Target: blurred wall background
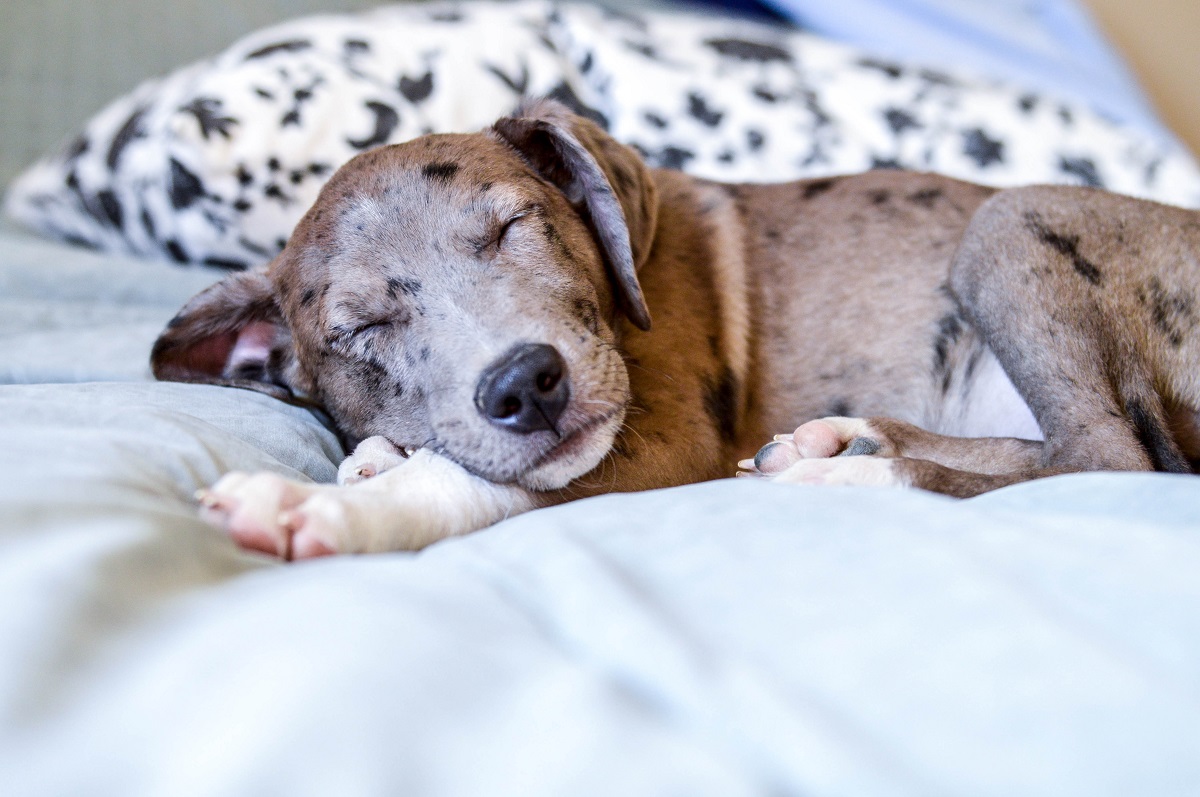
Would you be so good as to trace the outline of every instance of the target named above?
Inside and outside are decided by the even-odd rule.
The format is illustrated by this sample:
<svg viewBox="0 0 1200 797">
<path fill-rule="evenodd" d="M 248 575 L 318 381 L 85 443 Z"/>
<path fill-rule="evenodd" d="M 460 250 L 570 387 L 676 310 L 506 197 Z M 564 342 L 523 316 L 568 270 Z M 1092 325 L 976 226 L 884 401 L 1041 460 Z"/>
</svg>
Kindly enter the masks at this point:
<svg viewBox="0 0 1200 797">
<path fill-rule="evenodd" d="M 1164 121 L 1188 144 L 1194 154 L 1200 157 L 1200 1 L 1190 0 L 1084 0 L 1112 42 L 1122 53 L 1155 103 Z"/>
</svg>

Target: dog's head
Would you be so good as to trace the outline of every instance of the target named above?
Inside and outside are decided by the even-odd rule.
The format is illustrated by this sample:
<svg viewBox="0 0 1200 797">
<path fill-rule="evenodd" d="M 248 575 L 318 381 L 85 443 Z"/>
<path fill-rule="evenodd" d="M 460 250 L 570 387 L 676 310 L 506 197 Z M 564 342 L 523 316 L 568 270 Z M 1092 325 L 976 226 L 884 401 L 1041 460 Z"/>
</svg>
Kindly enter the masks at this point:
<svg viewBox="0 0 1200 797">
<path fill-rule="evenodd" d="M 651 321 L 636 275 L 652 244 L 658 204 L 652 178 L 638 157 L 594 125 L 553 102 L 534 102 L 479 134 L 430 136 L 364 153 L 336 172 L 269 268 L 235 275 L 193 298 L 160 335 L 152 355 L 152 369 L 159 379 L 236 385 L 318 402 L 351 442 L 379 434 L 401 447 L 431 447 L 485 479 L 540 489 L 559 488 L 601 463 L 623 422 L 630 386 L 619 348 L 623 315 L 643 330 Z"/>
</svg>

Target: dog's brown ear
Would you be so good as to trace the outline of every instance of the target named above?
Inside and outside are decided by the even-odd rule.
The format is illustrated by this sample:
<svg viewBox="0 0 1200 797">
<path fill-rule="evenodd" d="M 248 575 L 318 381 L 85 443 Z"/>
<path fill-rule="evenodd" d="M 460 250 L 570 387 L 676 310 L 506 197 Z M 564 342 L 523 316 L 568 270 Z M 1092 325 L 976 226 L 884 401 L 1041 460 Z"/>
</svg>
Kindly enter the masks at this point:
<svg viewBox="0 0 1200 797">
<path fill-rule="evenodd" d="M 276 302 L 271 283 L 264 269 L 229 276 L 192 298 L 167 325 L 155 343 L 151 355 L 151 370 L 158 380 L 226 385 L 254 389 L 288 401 L 295 398 L 297 367 L 291 335 Z"/>
<path fill-rule="evenodd" d="M 653 243 L 658 207 L 657 192 L 648 168 L 633 150 L 617 142 L 592 121 L 572 113 L 560 103 L 548 100 L 537 100 L 525 104 L 512 116 L 499 119 L 492 129 L 515 148 L 544 177 L 559 187 L 571 202 L 590 217 L 618 290 L 619 300 L 630 319 L 642 330 L 650 329 L 651 319 L 636 273 L 647 257 Z"/>
</svg>

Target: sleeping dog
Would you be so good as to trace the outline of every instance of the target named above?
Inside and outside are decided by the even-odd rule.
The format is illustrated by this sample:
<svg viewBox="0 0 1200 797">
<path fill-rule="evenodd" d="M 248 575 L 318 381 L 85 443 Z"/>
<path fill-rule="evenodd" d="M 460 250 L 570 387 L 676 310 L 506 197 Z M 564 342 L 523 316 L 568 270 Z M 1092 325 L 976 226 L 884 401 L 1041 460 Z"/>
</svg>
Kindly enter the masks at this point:
<svg viewBox="0 0 1200 797">
<path fill-rule="evenodd" d="M 962 497 L 1042 476 L 1088 469 L 1190 471 L 1200 452 L 1200 305 L 1200 216 L 1193 212 L 1083 188 L 1037 187 L 1000 191 L 935 175 L 888 171 L 770 185 L 728 185 L 647 167 L 634 152 L 559 104 L 536 100 L 478 134 L 429 136 L 360 154 L 335 174 L 270 267 L 234 275 L 192 299 L 159 337 L 151 358 L 158 379 L 243 386 L 323 409 L 355 450 L 339 470 L 339 485 L 300 484 L 270 473 L 228 475 L 200 496 L 202 512 L 243 546 L 289 558 L 422 547 L 441 538 L 480 529 L 513 514 L 594 494 L 666 487 L 742 473 L 789 483 L 905 485 Z"/>
</svg>

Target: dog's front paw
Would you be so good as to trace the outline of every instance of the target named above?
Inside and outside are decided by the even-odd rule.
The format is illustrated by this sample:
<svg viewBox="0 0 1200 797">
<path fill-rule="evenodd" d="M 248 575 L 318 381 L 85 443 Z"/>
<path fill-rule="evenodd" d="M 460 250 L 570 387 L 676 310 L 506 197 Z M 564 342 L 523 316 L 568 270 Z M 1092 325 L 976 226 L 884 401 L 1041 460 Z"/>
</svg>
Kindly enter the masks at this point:
<svg viewBox="0 0 1200 797">
<path fill-rule="evenodd" d="M 761 448 L 753 459 L 742 460 L 738 464 L 742 475 L 772 476 L 783 472 L 799 462 L 807 460 L 825 460 L 836 457 L 875 456 L 888 458 L 899 455 L 887 437 L 874 427 L 869 420 L 860 418 L 828 417 L 803 424 L 790 434 L 777 435 L 774 440 Z"/>
<path fill-rule="evenodd" d="M 410 454 L 398 448 L 386 438 L 379 436 L 373 436 L 362 441 L 338 468 L 337 481 L 339 485 L 348 486 L 374 477 L 403 463 Z"/>
<path fill-rule="evenodd" d="M 290 559 L 307 558 L 335 553 L 336 549 L 327 538 L 323 538 L 309 530 L 299 530 L 303 517 L 297 511 L 322 490 L 321 486 L 296 482 L 270 472 L 253 473 L 234 472 L 223 476 L 212 488 L 198 492 L 201 517 L 208 522 L 225 530 L 239 547 Z"/>
</svg>

